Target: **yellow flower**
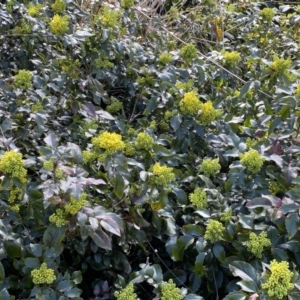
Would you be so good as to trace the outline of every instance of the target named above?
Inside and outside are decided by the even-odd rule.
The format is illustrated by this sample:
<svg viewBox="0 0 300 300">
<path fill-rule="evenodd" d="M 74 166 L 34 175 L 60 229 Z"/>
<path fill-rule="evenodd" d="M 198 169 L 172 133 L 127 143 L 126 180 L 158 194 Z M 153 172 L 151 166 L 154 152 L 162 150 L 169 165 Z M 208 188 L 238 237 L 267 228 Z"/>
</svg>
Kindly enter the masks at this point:
<svg viewBox="0 0 300 300">
<path fill-rule="evenodd" d="M 14 84 L 17 88 L 21 88 L 25 90 L 29 89 L 32 85 L 31 81 L 33 76 L 31 72 L 26 70 L 19 70 L 18 74 L 15 77 Z"/>
<path fill-rule="evenodd" d="M 291 59 L 289 57 L 288 59 L 280 58 L 279 57 L 275 55 L 273 58 L 273 62 L 271 64 L 267 69 L 273 72 L 273 75 L 276 76 L 286 75 L 291 67 L 292 63 Z"/>
<path fill-rule="evenodd" d="M 51 6 L 52 9 L 54 13 L 59 14 L 60 14 L 64 12 L 66 8 L 66 4 L 64 0 L 56 0 Z"/>
<path fill-rule="evenodd" d="M 136 148 L 138 149 L 151 150 L 154 144 L 154 140 L 149 134 L 145 133 L 139 133 L 136 140 L 135 145 Z"/>
<path fill-rule="evenodd" d="M 158 60 L 161 64 L 165 65 L 169 64 L 172 60 L 173 58 L 172 54 L 168 53 L 163 53 L 159 56 Z"/>
<path fill-rule="evenodd" d="M 103 25 L 108 28 L 112 28 L 116 26 L 120 26 L 121 24 L 120 20 L 121 16 L 121 10 L 112 9 L 108 6 L 104 6 L 103 10 L 100 14 L 100 18 Z"/>
<path fill-rule="evenodd" d="M 66 214 L 64 210 L 60 209 L 56 209 L 56 212 L 50 216 L 49 220 L 50 222 L 55 224 L 58 227 L 62 227 L 64 225 L 68 224 L 68 222 Z"/>
<path fill-rule="evenodd" d="M 274 10 L 271 8 L 266 8 L 262 9 L 259 13 L 259 14 L 263 19 L 263 20 L 267 22 L 271 22 L 275 14 Z"/>
<path fill-rule="evenodd" d="M 247 152 L 243 154 L 239 154 L 239 156 L 241 160 L 241 164 L 243 165 L 253 173 L 258 173 L 263 165 L 263 164 L 265 160 L 259 153 L 257 150 L 252 149 Z"/>
<path fill-rule="evenodd" d="M 121 0 L 121 7 L 125 9 L 127 9 L 131 8 L 134 4 L 134 0 Z"/>
<path fill-rule="evenodd" d="M 185 114 L 189 114 L 192 115 L 196 113 L 197 113 L 201 106 L 201 103 L 199 99 L 194 91 L 186 93 L 185 94 L 182 100 L 180 101 L 179 106 L 180 110 Z"/>
<path fill-rule="evenodd" d="M 207 175 L 207 177 L 215 175 L 221 168 L 221 166 L 219 162 L 219 159 L 206 159 L 201 163 L 200 170 L 201 168 L 201 172 L 203 172 L 206 177 Z"/>
<path fill-rule="evenodd" d="M 125 148 L 125 144 L 122 140 L 122 136 L 118 134 L 114 133 L 110 133 L 106 131 L 102 133 L 97 137 L 95 137 L 92 139 L 92 143 L 96 148 L 100 148 L 112 151 L 122 150 Z"/>
<path fill-rule="evenodd" d="M 138 299 L 136 293 L 134 293 L 134 287 L 132 283 L 131 282 L 128 286 L 120 291 L 116 291 L 114 294 L 114 295 L 117 299 L 118 300 L 136 300 Z"/>
<path fill-rule="evenodd" d="M 70 200 L 65 207 L 65 212 L 73 215 L 77 213 L 82 207 L 86 205 L 86 200 L 87 194 L 83 193 L 83 195 L 82 193 L 77 201 L 72 195 Z"/>
<path fill-rule="evenodd" d="M 223 234 L 225 230 L 225 229 L 222 223 L 218 221 L 214 220 L 211 219 L 208 224 L 206 230 L 204 237 L 207 240 L 211 241 L 212 243 L 220 240 L 223 238 Z"/>
<path fill-rule="evenodd" d="M 220 117 L 222 113 L 221 110 L 217 109 L 214 108 L 212 103 L 213 102 L 209 101 L 203 104 L 201 102 L 200 106 L 201 112 L 198 119 L 199 123 L 203 125 L 208 125 L 219 117 Z"/>
<path fill-rule="evenodd" d="M 161 300 L 182 300 L 184 297 L 181 295 L 179 287 L 178 289 L 175 284 L 171 278 L 169 281 L 162 284 L 161 287 L 161 291 L 162 295 Z"/>
<path fill-rule="evenodd" d="M 8 151 L 1 157 L 0 162 L 0 171 L 9 174 L 13 177 L 17 178 L 24 184 L 26 183 L 26 179 L 27 171 L 24 167 L 24 163 L 22 159 L 22 155 L 23 154 L 12 151 Z"/>
<path fill-rule="evenodd" d="M 44 7 L 43 6 L 42 4 L 36 4 L 30 3 L 28 9 L 28 14 L 32 17 L 39 17 L 41 13 L 40 14 L 40 10 Z"/>
<path fill-rule="evenodd" d="M 189 195 L 189 198 L 192 204 L 197 207 L 197 209 L 207 208 L 207 197 L 205 191 L 204 191 L 198 187 L 198 188 L 195 189 L 194 192 Z"/>
<path fill-rule="evenodd" d="M 235 66 L 241 59 L 240 53 L 236 51 L 230 51 L 232 52 L 226 51 L 225 51 L 222 53 L 225 61 L 225 65 L 227 65 L 231 67 Z"/>
<path fill-rule="evenodd" d="M 47 264 L 46 263 L 42 263 L 40 269 L 36 269 L 31 271 L 32 280 L 34 284 L 50 284 L 56 280 L 56 277 L 54 273 L 54 270 L 50 269 L 47 268 Z"/>
<path fill-rule="evenodd" d="M 271 241 L 267 238 L 267 234 L 266 232 L 262 232 L 258 235 L 254 234 L 256 233 L 251 232 L 249 236 L 249 240 L 247 243 L 247 249 L 255 255 L 256 257 L 261 258 L 264 247 L 272 246 L 271 245 Z"/>
<path fill-rule="evenodd" d="M 183 60 L 185 65 L 186 65 L 190 64 L 193 60 L 194 59 L 198 57 L 197 50 L 197 49 L 194 44 L 188 43 L 190 44 L 187 44 L 183 47 L 181 48 L 179 53 Z"/>
<path fill-rule="evenodd" d="M 51 22 L 50 23 L 50 28 L 52 32 L 56 35 L 62 35 L 68 31 L 69 25 L 69 20 L 68 22 L 69 17 L 68 16 L 64 16 L 62 17 L 56 14 L 53 18 Z"/>
<path fill-rule="evenodd" d="M 168 184 L 170 182 L 175 180 L 175 176 L 173 173 L 173 168 L 168 167 L 166 166 L 162 166 L 158 163 L 156 163 L 149 169 L 152 170 L 154 176 L 151 179 L 155 184 L 164 186 Z"/>
<path fill-rule="evenodd" d="M 290 282 L 293 276 L 293 271 L 292 273 L 289 269 L 288 262 L 284 261 L 278 263 L 276 260 L 272 260 L 270 264 L 271 275 L 266 283 L 262 284 L 262 288 L 266 290 L 267 290 L 268 296 L 270 297 L 274 297 L 274 299 L 281 299 L 286 298 L 288 291 L 293 289 L 295 285 Z"/>
</svg>

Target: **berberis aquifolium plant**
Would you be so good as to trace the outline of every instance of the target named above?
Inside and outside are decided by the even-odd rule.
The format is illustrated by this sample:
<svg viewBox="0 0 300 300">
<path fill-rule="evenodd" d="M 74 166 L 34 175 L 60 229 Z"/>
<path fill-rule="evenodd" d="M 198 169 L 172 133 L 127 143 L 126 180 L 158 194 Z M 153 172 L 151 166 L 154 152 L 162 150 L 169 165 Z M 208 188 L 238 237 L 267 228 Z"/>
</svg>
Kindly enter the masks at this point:
<svg viewBox="0 0 300 300">
<path fill-rule="evenodd" d="M 300 178 L 299 173 L 300 139 L 300 5 L 283 1 L 225 1 L 209 0 L 169 1 L 9 0 L 0 3 L 0 300 L 41 299 L 45 300 L 88 299 L 146 300 L 257 299 L 267 300 L 300 299 L 300 236 L 299 229 Z"/>
</svg>

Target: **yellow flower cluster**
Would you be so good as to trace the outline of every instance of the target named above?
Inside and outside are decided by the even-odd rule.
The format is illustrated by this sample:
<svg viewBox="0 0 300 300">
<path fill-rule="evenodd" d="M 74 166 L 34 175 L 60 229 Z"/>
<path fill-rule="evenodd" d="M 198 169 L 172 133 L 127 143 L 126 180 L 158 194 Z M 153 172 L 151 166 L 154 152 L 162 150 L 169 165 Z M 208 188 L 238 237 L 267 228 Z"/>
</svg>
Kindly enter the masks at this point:
<svg viewBox="0 0 300 300">
<path fill-rule="evenodd" d="M 78 199 L 78 200 L 71 196 L 70 200 L 64 208 L 66 213 L 69 213 L 73 215 L 77 213 L 84 205 L 85 207 L 87 200 L 86 202 L 87 195 L 86 193 L 82 193 Z"/>
<path fill-rule="evenodd" d="M 136 139 L 135 146 L 137 149 L 150 150 L 151 150 L 154 144 L 154 140 L 149 134 L 145 133 L 139 133 Z"/>
<path fill-rule="evenodd" d="M 43 168 L 49 171 L 53 171 L 54 167 L 54 159 L 52 158 L 48 160 L 43 162 Z"/>
<path fill-rule="evenodd" d="M 198 118 L 199 123 L 203 125 L 208 125 L 222 115 L 222 111 L 219 109 L 215 109 L 211 101 L 209 101 L 203 104 L 201 102 L 200 106 L 201 112 Z"/>
<path fill-rule="evenodd" d="M 225 51 L 222 53 L 224 58 L 225 64 L 226 65 L 232 67 L 234 67 L 241 59 L 240 53 L 236 51 Z"/>
<path fill-rule="evenodd" d="M 14 85 L 15 87 L 20 88 L 24 90 L 25 90 L 29 89 L 32 85 L 32 83 L 31 81 L 33 76 L 31 72 L 26 70 L 19 70 L 18 74 L 15 76 Z"/>
<path fill-rule="evenodd" d="M 108 6 L 104 6 L 103 10 L 100 15 L 100 18 L 103 25 L 108 28 L 112 28 L 116 26 L 120 26 L 121 10 L 112 9 Z"/>
<path fill-rule="evenodd" d="M 58 227 L 62 227 L 64 225 L 68 224 L 67 216 L 64 210 L 60 209 L 56 209 L 56 212 L 49 217 L 49 221 L 52 223 L 53 223 Z"/>
<path fill-rule="evenodd" d="M 16 203 L 22 199 L 22 190 L 19 188 L 15 187 L 11 187 L 10 191 L 10 195 L 8 200 L 9 206 L 10 209 L 17 212 L 19 211 L 19 204 Z"/>
<path fill-rule="evenodd" d="M 135 149 L 135 147 L 133 146 L 134 145 L 128 142 L 126 142 L 125 145 L 125 154 L 128 156 L 134 156 L 136 152 Z"/>
<path fill-rule="evenodd" d="M 221 221 L 225 223 L 229 222 L 231 220 L 232 216 L 232 208 L 229 208 L 228 210 L 224 212 L 220 218 Z"/>
<path fill-rule="evenodd" d="M 78 59 L 74 60 L 75 59 L 58 59 L 54 61 L 54 65 L 58 67 L 69 76 L 69 77 L 74 79 L 78 78 L 78 70 L 80 67 L 80 63 Z"/>
<path fill-rule="evenodd" d="M 175 85 L 179 90 L 190 91 L 192 88 L 194 84 L 194 81 L 193 80 L 189 80 L 186 82 L 177 82 Z"/>
<path fill-rule="evenodd" d="M 286 75 L 289 69 L 291 68 L 292 62 L 290 58 L 286 59 L 282 58 L 277 57 L 279 56 L 275 56 L 273 57 L 273 61 L 271 64 L 268 69 L 269 70 L 273 72 L 274 76 L 279 76 Z"/>
<path fill-rule="evenodd" d="M 154 131 L 157 129 L 157 124 L 155 120 L 152 120 L 150 123 L 149 128 Z"/>
<path fill-rule="evenodd" d="M 109 61 L 108 59 L 102 58 L 97 58 L 96 60 L 95 58 L 95 63 L 96 67 L 100 69 L 107 68 L 112 68 L 114 65 L 114 63 Z"/>
<path fill-rule="evenodd" d="M 249 137 L 245 139 L 247 140 L 246 141 L 247 149 L 250 149 L 256 146 L 258 142 L 256 139 L 253 139 Z"/>
<path fill-rule="evenodd" d="M 284 190 L 284 188 L 276 181 L 271 181 L 269 184 L 269 190 L 270 194 L 275 195 L 280 192 L 283 192 Z"/>
<path fill-rule="evenodd" d="M 247 152 L 243 154 L 239 154 L 239 156 L 241 160 L 241 164 L 247 168 L 250 172 L 254 173 L 258 173 L 261 169 L 265 160 L 259 153 L 257 150 L 252 149 Z"/>
<path fill-rule="evenodd" d="M 198 187 L 198 188 L 195 189 L 194 192 L 189 195 L 189 198 L 192 204 L 197 207 L 197 209 L 207 208 L 207 197 L 205 191 L 204 191 Z"/>
<path fill-rule="evenodd" d="M 194 59 L 198 57 L 196 46 L 190 43 L 188 44 L 187 44 L 181 48 L 179 54 L 183 60 L 185 65 L 186 65 L 190 64 L 193 60 Z"/>
<path fill-rule="evenodd" d="M 221 168 L 221 166 L 219 162 L 219 159 L 204 159 L 200 166 L 201 173 L 202 171 L 206 177 L 212 176 L 216 174 Z"/>
<path fill-rule="evenodd" d="M 299 83 L 296 88 L 295 90 L 295 94 L 298 99 L 300 99 L 300 83 Z"/>
<path fill-rule="evenodd" d="M 56 179 L 60 180 L 63 179 L 64 179 L 64 173 L 62 169 L 56 169 L 55 171 L 55 175 Z"/>
<path fill-rule="evenodd" d="M 155 80 L 153 76 L 154 75 L 148 74 L 147 73 L 144 77 L 142 76 L 137 77 L 136 81 L 140 84 L 142 85 L 146 85 L 153 86 L 155 82 Z"/>
<path fill-rule="evenodd" d="M 197 95 L 196 96 L 196 92 L 192 91 L 192 92 L 185 93 L 183 98 L 179 103 L 179 107 L 182 113 L 191 115 L 196 114 L 199 110 L 201 106 L 201 103 Z"/>
<path fill-rule="evenodd" d="M 249 240 L 247 243 L 247 247 L 248 251 L 252 252 L 256 257 L 261 258 L 264 247 L 268 247 L 271 246 L 271 241 L 267 238 L 267 234 L 266 232 L 262 232 L 258 235 L 254 234 L 256 233 L 251 232 L 249 236 Z"/>
<path fill-rule="evenodd" d="M 212 243 L 220 240 L 223 238 L 223 234 L 225 230 L 225 228 L 221 222 L 214 220 L 210 220 L 207 226 L 206 231 L 204 237 L 207 240 L 211 241 Z"/>
<path fill-rule="evenodd" d="M 262 284 L 262 288 L 266 290 L 267 290 L 268 296 L 270 297 L 274 297 L 274 299 L 281 299 L 286 298 L 288 291 L 293 289 L 294 285 L 294 284 L 290 283 L 294 273 L 289 270 L 288 262 L 284 261 L 278 263 L 276 260 L 272 260 L 270 264 L 271 275 L 266 283 Z"/>
<path fill-rule="evenodd" d="M 168 53 L 163 53 L 159 56 L 158 60 L 161 64 L 165 65 L 169 64 L 172 60 L 173 58 L 172 54 Z"/>
<path fill-rule="evenodd" d="M 123 103 L 115 98 L 112 98 L 111 100 L 111 104 L 109 104 L 106 108 L 106 110 L 110 113 L 116 113 L 122 109 L 123 105 Z"/>
<path fill-rule="evenodd" d="M 55 14 L 50 24 L 50 30 L 56 35 L 62 35 L 68 31 L 69 25 L 69 17 L 67 16 L 60 16 L 57 14 Z"/>
<path fill-rule="evenodd" d="M 13 177 L 18 178 L 22 184 L 26 184 L 26 179 L 27 171 L 24 167 L 24 163 L 22 159 L 22 155 L 23 154 L 12 151 L 8 151 L 1 157 L 0 162 L 0 171 L 5 172 L 3 173 L 10 174 L 12 178 Z"/>
<path fill-rule="evenodd" d="M 32 30 L 32 28 L 30 24 L 29 25 L 25 19 L 22 19 L 21 22 L 20 26 L 16 26 L 13 31 L 14 33 L 19 34 L 30 34 Z"/>
<path fill-rule="evenodd" d="M 40 14 L 40 10 L 44 7 L 43 6 L 42 4 L 38 4 L 30 3 L 28 7 L 28 14 L 32 17 L 39 17 L 41 13 Z"/>
<path fill-rule="evenodd" d="M 41 269 L 36 269 L 31 271 L 32 280 L 34 284 L 49 284 L 53 283 L 56 279 L 56 277 L 54 273 L 54 270 L 50 269 L 47 268 L 47 264 L 43 262 L 40 268 Z"/>
<path fill-rule="evenodd" d="M 117 299 L 118 300 L 136 300 L 138 299 L 136 293 L 134 293 L 134 286 L 131 282 L 127 287 L 122 290 L 118 292 L 117 290 L 114 294 L 114 295 Z"/>
<path fill-rule="evenodd" d="M 160 288 L 161 288 L 161 293 L 162 295 L 161 300 L 182 300 L 184 297 L 181 295 L 179 287 L 178 289 L 175 284 L 171 278 L 168 282 L 162 284 Z"/>
<path fill-rule="evenodd" d="M 127 9 L 131 8 L 134 4 L 134 0 L 121 0 L 121 7 L 125 9 Z"/>
<path fill-rule="evenodd" d="M 82 155 L 84 163 L 88 164 L 97 159 L 97 153 L 85 150 L 85 151 L 82 152 Z"/>
<path fill-rule="evenodd" d="M 43 104 L 40 102 L 38 102 L 36 103 L 31 106 L 31 110 L 32 112 L 36 112 L 44 109 Z"/>
<path fill-rule="evenodd" d="M 55 0 L 55 1 L 51 6 L 52 9 L 54 13 L 58 14 L 62 14 L 65 10 L 66 8 L 66 4 L 64 0 Z"/>
<path fill-rule="evenodd" d="M 154 176 L 152 177 L 151 178 L 151 179 L 155 184 L 165 186 L 170 182 L 175 180 L 175 176 L 173 172 L 173 168 L 165 166 L 162 166 L 158 163 L 156 163 L 149 169 L 152 170 Z"/>
<path fill-rule="evenodd" d="M 82 137 L 85 137 L 85 133 L 89 131 L 90 130 L 97 130 L 98 126 L 99 126 L 97 121 L 98 120 L 94 119 L 90 121 L 84 121 L 82 124 L 82 128 L 80 129 L 80 133 Z"/>
<path fill-rule="evenodd" d="M 266 8 L 262 9 L 259 13 L 259 14 L 263 19 L 263 20 L 267 22 L 271 22 L 275 14 L 274 10 L 271 8 Z"/>
<path fill-rule="evenodd" d="M 111 151 L 123 150 L 125 148 L 125 144 L 122 140 L 122 136 L 118 134 L 114 133 L 110 133 L 106 131 L 103 131 L 98 137 L 94 137 L 92 140 L 92 143 L 94 147 L 99 149 L 100 148 Z"/>
</svg>

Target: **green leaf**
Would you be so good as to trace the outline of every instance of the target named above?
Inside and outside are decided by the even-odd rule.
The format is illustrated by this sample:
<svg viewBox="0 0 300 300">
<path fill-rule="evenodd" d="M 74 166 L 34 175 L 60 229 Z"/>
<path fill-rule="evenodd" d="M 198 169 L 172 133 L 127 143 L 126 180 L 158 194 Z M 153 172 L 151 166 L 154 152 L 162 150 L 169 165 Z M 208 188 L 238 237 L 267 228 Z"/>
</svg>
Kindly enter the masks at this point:
<svg viewBox="0 0 300 300">
<path fill-rule="evenodd" d="M 246 295 L 244 293 L 240 292 L 232 292 L 226 296 L 223 300 L 244 300 L 246 299 Z"/>
<path fill-rule="evenodd" d="M 55 224 L 51 224 L 45 231 L 43 236 L 43 240 L 44 244 L 50 247 L 55 247 L 59 246 L 65 237 L 66 231 L 66 227 L 64 226 L 60 227 L 56 227 Z"/>
<path fill-rule="evenodd" d="M 51 133 L 47 135 L 44 139 L 45 143 L 50 147 L 54 149 L 57 148 L 58 144 L 58 138 L 52 131 Z"/>
<path fill-rule="evenodd" d="M 102 230 L 101 229 L 97 229 L 92 235 L 92 238 L 96 245 L 101 248 L 103 249 L 112 250 L 111 240 L 107 234 Z"/>
<path fill-rule="evenodd" d="M 269 127 L 268 133 L 269 135 L 273 133 L 274 129 L 278 127 L 282 122 L 282 119 L 278 117 L 276 117 L 271 123 Z"/>
<path fill-rule="evenodd" d="M 252 282 L 256 284 L 257 280 L 257 276 L 254 268 L 248 263 L 241 261 L 234 261 L 229 264 L 229 268 L 233 275 L 237 277 L 239 277 L 243 280 Z"/>
<path fill-rule="evenodd" d="M 1 262 L 0 263 L 0 283 L 2 283 L 5 277 L 5 274 L 3 266 Z"/>
<path fill-rule="evenodd" d="M 251 292 L 253 293 L 258 291 L 257 287 L 254 282 L 242 280 L 242 281 L 237 282 L 237 283 L 241 288 L 243 291 L 247 292 Z"/>
<path fill-rule="evenodd" d="M 176 131 L 179 128 L 182 121 L 182 116 L 180 115 L 175 115 L 171 117 L 170 122 L 171 127 Z"/>
<path fill-rule="evenodd" d="M 290 114 L 290 106 L 288 105 L 284 105 L 278 113 L 279 117 L 280 115 L 282 119 L 285 120 L 286 120 L 287 116 L 288 118 Z"/>
<path fill-rule="evenodd" d="M 199 225 L 191 224 L 187 224 L 189 225 L 184 225 L 183 228 L 182 228 L 185 234 L 198 237 L 203 236 L 204 232 L 204 231 Z"/>
<path fill-rule="evenodd" d="M 217 259 L 221 262 L 225 262 L 226 256 L 223 246 L 218 243 L 215 243 L 213 247 L 213 253 Z"/>
<path fill-rule="evenodd" d="M 177 241 L 172 250 L 173 259 L 176 261 L 177 260 L 182 260 L 184 251 L 185 250 L 194 242 L 194 238 L 192 236 L 188 235 L 185 235 L 178 238 Z"/>
<path fill-rule="evenodd" d="M 38 269 L 40 266 L 40 261 L 36 258 L 29 257 L 31 258 L 27 258 L 24 260 L 24 264 L 29 268 L 34 269 Z"/>
<path fill-rule="evenodd" d="M 15 241 L 7 240 L 5 241 L 3 241 L 4 248 L 9 258 L 13 258 L 20 257 L 22 256 L 21 249 L 21 248 Z"/>
<path fill-rule="evenodd" d="M 29 247 L 31 252 L 35 257 L 39 257 L 42 256 L 42 246 L 39 244 L 30 244 Z"/>
<path fill-rule="evenodd" d="M 0 293 L 0 300 L 10 300 L 10 297 L 8 292 L 6 288 L 5 288 L 1 290 Z"/>
<path fill-rule="evenodd" d="M 118 236 L 121 236 L 121 232 L 117 222 L 111 218 L 105 217 L 100 222 L 101 226 L 106 230 Z"/>
<path fill-rule="evenodd" d="M 294 213 L 292 213 L 288 215 L 285 220 L 286 230 L 287 230 L 289 239 L 290 239 L 296 234 L 298 230 L 299 220 L 298 214 Z"/>
<path fill-rule="evenodd" d="M 253 82 L 251 81 L 249 81 L 245 84 L 244 84 L 240 91 L 239 97 L 240 99 L 244 97 L 249 90 L 253 87 Z"/>
<path fill-rule="evenodd" d="M 201 254 L 200 252 L 196 258 L 195 263 L 194 270 L 197 276 L 201 276 L 200 277 L 206 274 L 206 269 L 203 264 L 206 254 L 205 252 L 201 252 Z"/>
<path fill-rule="evenodd" d="M 194 295 L 196 294 L 190 294 L 190 293 L 183 299 L 186 300 L 204 300 L 204 298 L 200 296 Z"/>
<path fill-rule="evenodd" d="M 72 284 L 71 284 L 70 280 L 64 280 L 60 281 L 56 286 L 56 289 L 61 292 L 63 292 L 71 289 L 72 288 Z"/>
<path fill-rule="evenodd" d="M 71 277 L 71 280 L 76 284 L 80 284 L 82 281 L 82 272 L 80 271 L 77 271 L 73 272 L 73 273 Z"/>
<path fill-rule="evenodd" d="M 184 190 L 177 188 L 173 188 L 172 192 L 176 195 L 177 199 L 178 202 L 182 205 L 186 205 L 187 203 L 187 196 L 185 192 L 184 191 Z"/>
<path fill-rule="evenodd" d="M 125 186 L 124 178 L 119 174 L 117 172 L 115 180 L 116 179 L 114 190 L 115 195 L 120 199 L 123 197 Z"/>
</svg>

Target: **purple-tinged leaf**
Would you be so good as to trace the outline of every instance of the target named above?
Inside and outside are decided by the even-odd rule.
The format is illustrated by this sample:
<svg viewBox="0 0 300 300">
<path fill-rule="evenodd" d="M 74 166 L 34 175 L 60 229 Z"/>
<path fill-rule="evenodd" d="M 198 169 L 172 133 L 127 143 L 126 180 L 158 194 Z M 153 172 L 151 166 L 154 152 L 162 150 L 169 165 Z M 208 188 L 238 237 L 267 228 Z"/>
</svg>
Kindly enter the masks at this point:
<svg viewBox="0 0 300 300">
<path fill-rule="evenodd" d="M 258 198 L 255 198 L 249 201 L 248 202 L 246 205 L 248 208 L 267 207 L 272 207 L 272 202 L 269 200 L 265 198 L 261 197 L 256 197 Z"/>
<path fill-rule="evenodd" d="M 111 243 L 111 241 L 109 237 L 103 230 L 99 229 L 98 229 L 92 234 L 92 238 L 96 245 L 101 248 L 103 249 L 112 250 Z"/>
<path fill-rule="evenodd" d="M 55 134 L 51 132 L 51 133 L 47 135 L 44 139 L 45 143 L 50 147 L 54 149 L 55 148 L 57 148 L 58 144 L 58 138 Z"/>
<path fill-rule="evenodd" d="M 117 222 L 115 221 L 111 218 L 103 218 L 100 222 L 101 226 L 107 231 L 112 233 L 118 236 L 121 236 L 121 232 Z"/>
<path fill-rule="evenodd" d="M 87 113 L 93 117 L 96 117 L 96 111 L 94 105 L 90 102 L 84 102 L 82 106 L 82 107 Z"/>
</svg>

